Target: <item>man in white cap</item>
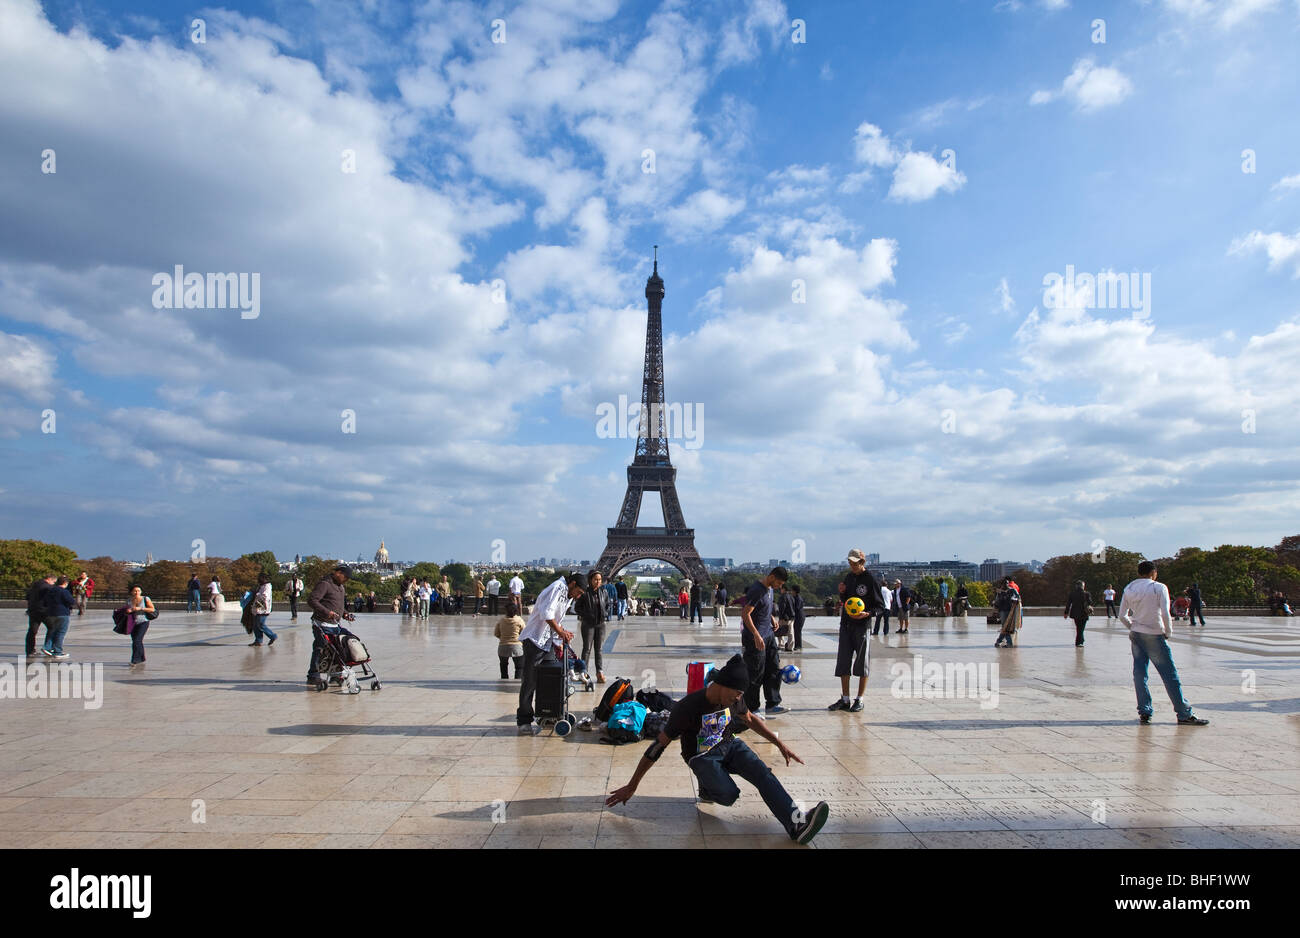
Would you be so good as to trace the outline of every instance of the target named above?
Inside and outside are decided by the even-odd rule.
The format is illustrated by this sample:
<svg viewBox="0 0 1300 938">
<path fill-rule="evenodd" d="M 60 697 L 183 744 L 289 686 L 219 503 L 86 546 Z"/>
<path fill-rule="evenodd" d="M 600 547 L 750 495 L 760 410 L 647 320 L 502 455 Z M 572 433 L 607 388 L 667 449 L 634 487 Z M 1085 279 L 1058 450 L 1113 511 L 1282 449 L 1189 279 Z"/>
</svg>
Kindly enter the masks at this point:
<svg viewBox="0 0 1300 938">
<path fill-rule="evenodd" d="M 855 548 L 850 551 L 847 557 L 850 569 L 838 587 L 842 603 L 838 649 L 835 674 L 840 679 L 842 695 L 826 709 L 833 711 L 860 712 L 863 708 L 862 700 L 869 672 L 869 654 L 870 646 L 868 630 L 872 609 L 881 605 L 880 588 L 871 573 L 866 570 L 864 552 Z M 854 597 L 862 599 L 864 609 L 859 615 L 852 615 L 847 608 L 847 601 Z M 850 704 L 850 675 L 859 676 L 857 695 Z"/>
</svg>

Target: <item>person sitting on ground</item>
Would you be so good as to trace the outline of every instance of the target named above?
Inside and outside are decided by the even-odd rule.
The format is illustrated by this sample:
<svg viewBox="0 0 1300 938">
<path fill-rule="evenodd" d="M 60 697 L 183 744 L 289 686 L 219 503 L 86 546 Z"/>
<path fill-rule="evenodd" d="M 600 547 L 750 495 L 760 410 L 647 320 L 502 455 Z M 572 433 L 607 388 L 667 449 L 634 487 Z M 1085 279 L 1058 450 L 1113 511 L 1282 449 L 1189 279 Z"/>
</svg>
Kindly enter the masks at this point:
<svg viewBox="0 0 1300 938">
<path fill-rule="evenodd" d="M 743 727 L 774 744 L 786 763 L 803 761 L 779 739 L 762 718 L 747 709 L 743 696 L 750 682 L 749 671 L 742 656 L 737 653 L 721 668 L 712 670 L 706 687 L 687 695 L 674 704 L 667 723 L 640 760 L 629 783 L 611 793 L 605 802 L 609 808 L 631 800 L 643 778 L 673 740 L 681 738 L 681 755 L 698 780 L 700 802 L 732 806 L 740 796 L 740 790 L 731 777 L 736 774 L 756 787 L 772 814 L 795 842 L 806 844 L 819 832 L 829 815 L 829 806 L 823 800 L 806 814 L 800 810 L 772 770 L 745 743 L 734 736 Z"/>
</svg>

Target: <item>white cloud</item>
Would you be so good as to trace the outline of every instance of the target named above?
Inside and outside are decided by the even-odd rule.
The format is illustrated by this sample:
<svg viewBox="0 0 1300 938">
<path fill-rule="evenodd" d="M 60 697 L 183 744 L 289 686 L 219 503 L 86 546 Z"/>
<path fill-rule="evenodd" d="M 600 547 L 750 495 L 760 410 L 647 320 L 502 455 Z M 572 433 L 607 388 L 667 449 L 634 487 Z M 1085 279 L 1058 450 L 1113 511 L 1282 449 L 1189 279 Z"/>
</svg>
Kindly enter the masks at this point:
<svg viewBox="0 0 1300 938">
<path fill-rule="evenodd" d="M 734 198 L 711 189 L 703 189 L 693 194 L 676 207 L 662 214 L 670 230 L 679 231 L 685 236 L 695 233 L 705 233 L 716 230 L 745 208 L 744 198 Z"/>
<path fill-rule="evenodd" d="M 1300 279 L 1300 230 L 1291 236 L 1278 232 L 1267 233 L 1257 230 L 1233 241 L 1228 250 L 1228 254 L 1239 255 L 1250 254 L 1262 249 L 1269 259 L 1268 270 L 1275 271 L 1290 265 L 1294 267 L 1293 278 Z"/>
<path fill-rule="evenodd" d="M 855 131 L 854 144 L 855 156 L 858 162 L 873 168 L 893 167 L 892 183 L 887 196 L 891 201 L 912 202 L 928 200 L 941 191 L 954 192 L 965 184 L 967 178 L 946 161 L 941 163 L 928 153 L 911 151 L 909 146 L 896 147 L 878 126 L 864 121 Z M 870 169 L 846 176 L 838 191 L 851 194 L 861 189 L 870 176 Z"/>
<path fill-rule="evenodd" d="M 927 153 L 912 152 L 903 156 L 895 170 L 888 198 L 895 201 L 912 202 L 928 200 L 941 191 L 954 192 L 966 183 L 966 176 L 945 163 L 941 163 Z"/>
<path fill-rule="evenodd" d="M 769 46 L 774 46 L 782 37 L 789 24 L 789 18 L 784 3 L 779 0 L 746 0 L 744 16 L 731 19 L 724 27 L 717 57 L 717 67 L 722 68 L 751 61 L 760 54 L 760 38 L 766 36 Z"/>
<path fill-rule="evenodd" d="M 27 336 L 12 334 L 0 331 L 0 389 L 10 390 L 34 401 L 48 400 L 53 390 L 54 384 L 55 357 L 43 344 Z"/>
<path fill-rule="evenodd" d="M 1083 58 L 1078 60 L 1058 91 L 1036 91 L 1030 98 L 1030 105 L 1040 105 L 1062 97 L 1072 99 L 1080 112 L 1092 112 L 1116 105 L 1129 96 L 1133 89 L 1131 81 L 1116 68 L 1099 66 L 1090 58 Z"/>
<path fill-rule="evenodd" d="M 1195 19 L 1212 18 L 1220 29 L 1227 30 L 1258 14 L 1275 9 L 1281 0 L 1165 0 L 1165 6 L 1173 12 Z"/>
<path fill-rule="evenodd" d="M 1272 190 L 1283 190 L 1283 191 L 1300 189 L 1300 174 L 1296 174 L 1290 176 L 1284 177 L 1274 184 Z"/>
</svg>

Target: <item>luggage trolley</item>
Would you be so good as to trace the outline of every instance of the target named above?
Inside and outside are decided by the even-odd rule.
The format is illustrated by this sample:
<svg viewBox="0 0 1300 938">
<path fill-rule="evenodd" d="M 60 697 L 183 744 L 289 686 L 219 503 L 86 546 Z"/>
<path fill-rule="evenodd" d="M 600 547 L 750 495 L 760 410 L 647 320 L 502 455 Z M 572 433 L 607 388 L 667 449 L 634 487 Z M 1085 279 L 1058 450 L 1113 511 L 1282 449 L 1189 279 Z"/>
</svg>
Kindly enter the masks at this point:
<svg viewBox="0 0 1300 938">
<path fill-rule="evenodd" d="M 559 658 L 549 658 L 539 662 L 537 672 L 538 689 L 536 714 L 539 725 L 552 727 L 554 734 L 563 737 L 568 736 L 577 725 L 577 720 L 568 707 L 569 699 L 580 686 L 590 690 L 595 686 L 575 671 L 576 658 L 568 642 L 564 642 L 559 651 Z"/>
</svg>

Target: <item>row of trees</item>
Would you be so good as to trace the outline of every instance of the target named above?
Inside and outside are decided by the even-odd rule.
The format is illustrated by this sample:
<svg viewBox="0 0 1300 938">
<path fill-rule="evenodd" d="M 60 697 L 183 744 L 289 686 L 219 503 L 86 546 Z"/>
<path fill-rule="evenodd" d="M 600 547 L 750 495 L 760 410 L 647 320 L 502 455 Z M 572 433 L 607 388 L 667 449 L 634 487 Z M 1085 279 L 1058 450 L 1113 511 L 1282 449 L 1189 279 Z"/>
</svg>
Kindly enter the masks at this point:
<svg viewBox="0 0 1300 938">
<path fill-rule="evenodd" d="M 228 599 L 255 587 L 262 573 L 270 577 L 276 597 L 283 597 L 289 574 L 281 573 L 272 551 L 258 551 L 235 558 L 209 557 L 200 562 L 158 561 L 141 570 L 131 570 L 109 556 L 82 559 L 70 548 L 33 540 L 0 540 L 0 590 L 21 591 L 42 574 L 53 572 L 74 577 L 84 569 L 95 580 L 97 592 L 119 594 L 138 584 L 146 594 L 160 596 L 184 595 L 190 576 L 197 572 L 205 587 L 212 576 L 218 576 Z M 1265 603 L 1271 591 L 1280 590 L 1293 596 L 1300 594 L 1300 538 L 1297 534 L 1270 548 L 1224 545 L 1209 551 L 1184 547 L 1172 557 L 1157 560 L 1161 579 L 1175 595 L 1193 583 L 1198 583 L 1207 602 L 1216 605 L 1252 605 Z M 1075 582 L 1082 579 L 1097 602 L 1108 584 L 1118 592 L 1135 577 L 1142 554 L 1110 547 L 1104 551 L 1052 557 L 1038 574 L 1023 569 L 1013 574 L 1026 605 L 1062 605 Z M 436 584 L 445 574 L 454 589 L 473 597 L 473 569 L 465 564 L 420 563 L 397 577 L 381 579 L 379 573 L 357 572 L 347 584 L 349 595 L 374 591 L 379 602 L 389 603 L 412 576 Z M 835 597 L 842 573 L 813 574 L 791 571 L 790 584 L 798 584 L 807 604 L 819 605 L 828 597 Z M 303 559 L 298 572 L 309 589 L 339 561 L 312 555 Z M 724 582 L 731 597 L 739 597 L 755 580 L 755 574 L 731 571 L 712 578 L 712 583 Z M 521 573 L 525 594 L 538 595 L 556 574 L 527 569 Z M 939 597 L 941 579 L 926 577 L 912 585 L 922 602 L 934 603 Z M 993 584 L 965 580 L 973 607 L 989 605 Z M 959 584 L 947 577 L 950 598 Z M 501 573 L 502 585 L 510 576 Z M 666 591 L 675 589 L 671 579 Z"/>
</svg>

